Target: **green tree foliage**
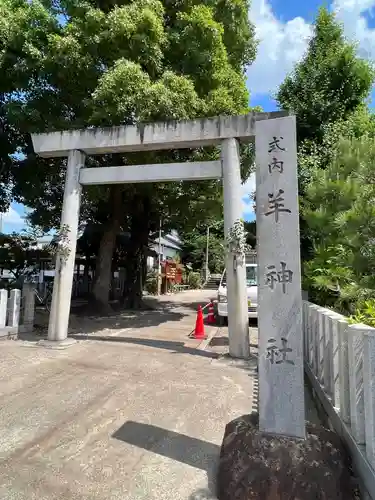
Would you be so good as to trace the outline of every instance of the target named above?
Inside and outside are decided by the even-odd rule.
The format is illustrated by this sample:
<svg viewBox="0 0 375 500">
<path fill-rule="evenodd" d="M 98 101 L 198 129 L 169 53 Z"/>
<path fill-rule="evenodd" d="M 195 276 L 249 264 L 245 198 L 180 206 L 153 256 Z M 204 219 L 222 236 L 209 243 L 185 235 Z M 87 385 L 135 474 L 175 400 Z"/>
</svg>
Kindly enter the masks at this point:
<svg viewBox="0 0 375 500">
<path fill-rule="evenodd" d="M 306 187 L 310 180 L 312 171 L 311 167 L 319 156 L 319 168 L 325 168 L 329 159 L 327 155 L 327 140 L 325 136 L 329 127 L 338 122 L 342 123 L 363 106 L 364 101 L 369 95 L 374 78 L 373 67 L 366 61 L 357 56 L 355 44 L 348 42 L 344 37 L 343 28 L 337 21 L 334 14 L 325 8 L 321 8 L 314 25 L 314 31 L 305 56 L 281 85 L 277 94 L 277 100 L 281 108 L 294 112 L 297 118 L 298 161 L 299 177 L 300 204 L 303 208 Z M 303 261 L 312 257 L 313 251 L 309 228 L 304 217 L 301 217 L 300 223 L 301 235 L 301 253 Z"/>
<path fill-rule="evenodd" d="M 56 22 L 46 11 L 40 3 L 33 3 L 1 0 L 0 5 L 0 66 L 1 70 L 0 87 L 0 211 L 4 212 L 7 208 L 12 196 L 10 185 L 12 171 L 15 164 L 14 154 L 17 150 L 25 145 L 25 138 L 19 124 L 9 113 L 13 99 L 25 100 L 25 96 L 22 91 L 34 77 L 39 51 L 46 41 L 46 35 L 53 27 Z"/>
<path fill-rule="evenodd" d="M 207 225 L 200 223 L 193 231 L 182 233 L 182 261 L 185 263 L 191 263 L 194 270 L 198 271 L 205 269 L 206 261 L 207 227 L 209 225 L 209 260 L 208 258 L 209 269 L 211 273 L 220 273 L 224 270 L 225 264 L 225 255 L 226 251 L 225 246 L 224 221 L 220 220 L 214 221 L 211 219 L 207 221 Z M 255 221 L 249 222 L 244 221 L 244 227 L 246 234 L 246 242 L 251 248 L 256 249 L 256 225 Z"/>
<path fill-rule="evenodd" d="M 225 264 L 224 228 L 224 222 L 221 218 L 216 221 L 211 218 L 204 222 L 197 225 L 192 231 L 186 232 L 181 234 L 182 244 L 181 258 L 183 263 L 189 263 L 194 271 L 200 271 L 205 268 L 206 264 L 207 236 L 207 229 L 209 226 L 209 236 L 208 259 L 209 269 L 211 273 L 219 273 L 223 271 Z"/>
<path fill-rule="evenodd" d="M 373 164 L 375 160 L 375 155 L 373 118 L 368 116 L 368 129 L 366 135 L 360 130 L 364 120 L 358 120 L 358 116 L 356 121 L 354 116 L 350 124 L 338 124 L 337 129 L 345 130 L 340 137 L 333 127 L 327 137 L 331 147 L 329 164 L 326 169 L 315 168 L 312 179 L 307 188 L 304 215 L 307 221 L 314 248 L 313 258 L 304 264 L 305 286 L 309 287 L 314 299 L 321 304 L 333 306 L 344 312 L 354 313 L 355 309 L 367 300 L 375 298 L 375 197 Z"/>
<path fill-rule="evenodd" d="M 248 0 L 197 1 L 193 0 L 99 0 L 62 0 L 58 3 L 48 1 L 0 0 L 0 32 L 5 34 L 0 59 L 0 71 L 8 76 L 2 83 L 6 97 L 3 109 L 11 130 L 15 129 L 21 138 L 17 143 L 20 152 L 26 155 L 25 160 L 17 162 L 13 169 L 14 194 L 18 200 L 32 208 L 31 220 L 45 228 L 57 227 L 61 210 L 65 160 L 35 158 L 27 133 L 95 126 L 134 124 L 144 121 L 190 118 L 222 114 L 240 114 L 248 111 L 248 94 L 245 83 L 245 67 L 255 58 L 254 30 L 248 19 Z M 125 289 L 129 306 L 136 306 L 141 297 L 139 276 L 145 264 L 145 252 L 150 232 L 156 231 L 161 217 L 165 227 L 193 225 L 204 214 L 219 212 L 221 203 L 220 182 L 182 183 L 86 189 L 83 197 L 82 222 L 102 223 L 102 233 L 97 262 L 95 297 L 101 303 L 107 304 L 111 261 L 117 233 L 122 229 L 129 232 L 131 237 L 126 250 L 129 264 L 128 283 Z M 89 167 L 217 158 L 217 151 L 207 150 L 111 155 L 87 160 Z M 250 171 L 252 150 L 246 147 L 243 151 L 243 171 L 245 177 Z"/>
<path fill-rule="evenodd" d="M 190 263 L 195 271 L 199 271 L 205 269 L 206 261 L 206 253 L 207 237 L 205 234 L 201 234 L 197 231 L 193 231 L 184 237 L 182 247 L 181 255 L 183 263 Z M 209 269 L 211 273 L 219 273 L 223 271 L 225 266 L 225 249 L 223 239 L 218 238 L 215 234 L 211 234 L 209 238 L 208 261 Z"/>
<path fill-rule="evenodd" d="M 189 232 L 182 233 L 182 259 L 184 263 L 191 263 L 194 270 L 200 271 L 205 268 L 206 262 L 207 228 L 209 226 L 209 269 L 211 273 L 220 273 L 224 270 L 225 264 L 225 255 L 226 251 L 225 246 L 224 221 L 223 219 L 215 221 L 211 217 L 206 224 L 202 223 Z M 253 249 L 256 249 L 256 221 L 244 221 L 244 229 L 246 233 L 246 244 Z"/>
<path fill-rule="evenodd" d="M 357 56 L 355 44 L 348 42 L 344 37 L 343 28 L 337 21 L 334 14 L 330 12 L 325 8 L 321 8 L 314 25 L 314 32 L 305 55 L 301 62 L 297 64 L 292 74 L 287 77 L 280 87 L 277 94 L 277 100 L 281 107 L 294 112 L 297 117 L 298 141 L 302 143 L 307 140 L 321 142 L 323 138 L 326 124 L 344 119 L 361 105 L 370 92 L 374 76 L 373 70 L 369 63 Z"/>
<path fill-rule="evenodd" d="M 21 277 L 27 276 L 38 272 L 40 263 L 42 259 L 51 259 L 51 253 L 48 247 L 42 249 L 38 248 L 36 239 L 31 236 L 15 233 L 9 235 L 0 233 L 0 268 L 8 271 L 12 274 L 14 279 L 17 280 Z"/>
<path fill-rule="evenodd" d="M 256 249 L 256 221 L 245 221 L 244 224 L 244 228 L 246 232 L 246 241 L 247 245 L 253 249 Z"/>
</svg>

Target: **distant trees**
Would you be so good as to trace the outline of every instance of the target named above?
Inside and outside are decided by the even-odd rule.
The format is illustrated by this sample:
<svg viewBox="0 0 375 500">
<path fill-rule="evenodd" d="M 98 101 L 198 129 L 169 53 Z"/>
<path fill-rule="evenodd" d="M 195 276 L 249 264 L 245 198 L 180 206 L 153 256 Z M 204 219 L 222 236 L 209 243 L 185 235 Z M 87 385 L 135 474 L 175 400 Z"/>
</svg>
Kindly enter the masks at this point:
<svg viewBox="0 0 375 500">
<path fill-rule="evenodd" d="M 240 114 L 248 111 L 249 97 L 245 80 L 245 69 L 254 60 L 256 49 L 254 29 L 248 18 L 248 0 L 213 0 L 205 1 L 175 0 L 125 0 L 119 1 L 65 0 L 61 2 L 16 0 L 0 0 L 0 33 L 2 44 L 0 55 L 0 119 L 1 129 L 0 144 L 6 144 L 6 148 L 0 148 L 0 210 L 13 197 L 31 208 L 30 220 L 45 229 L 59 227 L 66 160 L 38 158 L 33 154 L 29 132 L 141 123 L 145 121 L 185 119 L 223 114 Z M 160 218 L 165 231 L 172 226 L 180 230 L 190 230 L 203 217 L 221 212 L 221 184 L 217 180 L 197 183 L 187 182 L 87 188 L 83 193 L 82 224 L 101 224 L 100 241 L 96 258 L 96 278 L 92 299 L 97 308 L 108 309 L 111 260 L 115 251 L 117 234 L 124 232 L 131 234 L 127 246 L 127 278 L 123 300 L 127 307 L 138 308 L 142 300 L 142 277 L 146 264 L 146 252 L 149 236 L 158 229 Z M 137 154 L 113 155 L 87 160 L 88 167 L 166 162 L 218 158 L 218 151 L 214 148 L 189 151 L 144 152 Z M 249 152 L 243 147 L 243 174 L 246 179 L 250 169 Z M 11 194 L 1 182 L 12 185 Z M 18 151 L 19 155 L 11 159 L 8 154 Z"/>
<path fill-rule="evenodd" d="M 315 159 L 319 157 L 319 168 L 325 168 L 328 160 L 326 156 L 327 140 L 327 127 L 350 118 L 352 114 L 362 107 L 371 90 L 374 78 L 374 71 L 370 64 L 357 56 L 356 46 L 345 39 L 342 26 L 335 18 L 334 14 L 325 8 L 321 8 L 315 22 L 313 35 L 309 43 L 307 51 L 301 62 L 296 65 L 293 71 L 280 86 L 276 98 L 281 108 L 292 111 L 297 115 L 298 158 L 300 199 L 301 208 L 303 207 L 306 187 L 310 181 L 315 164 Z M 314 254 L 314 244 L 310 237 L 310 229 L 302 213 L 301 222 L 301 252 L 303 261 L 309 258 Z M 314 157 L 314 164 L 309 160 Z"/>
<path fill-rule="evenodd" d="M 53 250 L 47 245 L 43 248 L 38 248 L 37 243 L 37 239 L 31 236 L 14 233 L 9 235 L 0 233 L 0 269 L 8 271 L 12 274 L 14 279 L 17 280 L 22 277 L 38 272 L 41 260 L 44 259 L 49 260 L 53 258 Z"/>
<path fill-rule="evenodd" d="M 373 171 L 375 123 L 374 117 L 367 109 L 366 100 L 374 82 L 374 70 L 370 64 L 357 56 L 356 46 L 345 39 L 342 26 L 336 20 L 334 14 L 322 7 L 315 22 L 314 31 L 305 56 L 279 88 L 277 99 L 281 107 L 295 112 L 297 117 L 298 159 L 301 218 L 301 250 L 303 265 L 304 286 L 309 289 L 311 299 L 322 305 L 328 305 L 347 313 L 352 313 L 363 306 L 365 299 L 375 298 L 374 263 L 374 241 L 373 225 L 374 208 Z"/>
<path fill-rule="evenodd" d="M 305 284 L 309 287 L 312 297 L 319 302 L 335 307 L 345 312 L 353 313 L 362 307 L 366 300 L 375 298 L 375 176 L 374 172 L 375 152 L 375 138 L 374 117 L 367 113 L 367 121 L 362 111 L 348 122 L 334 126 L 326 136 L 328 160 L 325 170 L 318 167 L 314 169 L 311 180 L 307 186 L 303 213 L 307 222 L 314 251 L 312 258 L 305 263 Z M 362 129 L 367 123 L 367 130 Z"/>
<path fill-rule="evenodd" d="M 204 224 L 200 224 L 191 232 L 182 233 L 182 249 L 181 256 L 184 263 L 191 263 L 194 270 L 200 270 L 205 269 L 206 260 L 207 228 Z M 209 269 L 211 273 L 219 273 L 223 271 L 225 266 L 226 248 L 224 234 L 224 220 L 217 220 L 216 222 L 212 221 L 208 222 L 210 228 L 209 233 L 209 248 L 208 259 Z M 255 221 L 249 222 L 244 221 L 244 227 L 247 234 L 246 240 L 248 245 L 255 250 L 256 247 L 256 225 Z"/>
<path fill-rule="evenodd" d="M 182 241 L 182 246 L 181 257 L 183 263 L 190 263 L 194 271 L 199 271 L 205 269 L 206 261 L 207 235 L 207 227 L 203 224 L 199 224 L 192 232 L 181 233 Z M 209 248 L 208 259 L 209 269 L 211 273 L 219 273 L 223 271 L 225 266 L 224 226 L 223 219 L 216 222 L 208 220 L 209 228 L 208 250 Z"/>
</svg>

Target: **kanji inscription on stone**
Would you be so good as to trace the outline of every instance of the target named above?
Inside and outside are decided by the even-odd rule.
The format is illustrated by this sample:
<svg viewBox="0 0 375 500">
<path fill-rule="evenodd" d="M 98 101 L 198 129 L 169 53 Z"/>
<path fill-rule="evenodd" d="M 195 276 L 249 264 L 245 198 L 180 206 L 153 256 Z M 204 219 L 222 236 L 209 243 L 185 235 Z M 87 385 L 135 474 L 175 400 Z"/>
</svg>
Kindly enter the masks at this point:
<svg viewBox="0 0 375 500">
<path fill-rule="evenodd" d="M 257 224 L 258 292 L 259 368 L 259 428 L 264 432 L 301 438 L 305 437 L 304 382 L 303 371 L 302 303 L 301 286 L 299 219 L 297 168 L 296 125 L 295 116 L 285 116 L 276 119 L 257 121 L 256 126 L 255 148 L 256 152 L 256 202 Z"/>
<path fill-rule="evenodd" d="M 290 214 L 291 210 L 287 208 L 284 208 L 285 206 L 283 202 L 285 201 L 283 195 L 285 190 L 279 189 L 278 194 L 270 193 L 268 195 L 268 211 L 264 215 L 268 216 L 274 214 L 275 218 L 275 222 L 279 222 L 279 214 L 286 213 Z"/>
<path fill-rule="evenodd" d="M 284 169 L 284 162 L 285 161 L 279 160 L 275 157 L 273 157 L 271 161 L 268 165 L 269 173 L 272 173 L 273 171 L 277 171 L 281 174 L 283 173 Z"/>
<path fill-rule="evenodd" d="M 280 262 L 281 267 L 279 271 L 277 270 L 275 265 L 266 266 L 268 271 L 266 274 L 266 282 L 271 289 L 271 291 L 275 289 L 276 284 L 280 283 L 282 287 L 282 291 L 285 295 L 286 291 L 286 287 L 287 283 L 292 283 L 293 273 L 290 269 L 286 269 L 286 262 Z"/>
<path fill-rule="evenodd" d="M 285 151 L 285 147 L 284 149 L 280 144 L 282 140 L 283 142 L 283 137 L 280 136 L 280 137 L 273 136 L 273 139 L 269 142 L 268 147 L 268 153 L 274 152 L 277 151 Z"/>
<path fill-rule="evenodd" d="M 276 339 L 268 339 L 267 355 L 267 359 L 269 360 L 271 364 L 280 364 L 284 363 L 294 365 L 294 362 L 288 358 L 288 353 L 292 353 L 293 349 L 288 347 L 288 341 L 285 337 L 281 337 L 281 347 L 278 348 Z"/>
</svg>

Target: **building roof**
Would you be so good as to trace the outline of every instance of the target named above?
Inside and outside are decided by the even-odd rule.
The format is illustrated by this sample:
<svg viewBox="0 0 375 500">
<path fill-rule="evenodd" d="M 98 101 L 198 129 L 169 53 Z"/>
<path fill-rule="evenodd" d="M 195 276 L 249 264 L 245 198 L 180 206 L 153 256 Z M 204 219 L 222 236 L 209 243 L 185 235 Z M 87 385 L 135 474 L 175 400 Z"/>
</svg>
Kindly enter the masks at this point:
<svg viewBox="0 0 375 500">
<path fill-rule="evenodd" d="M 162 236 L 160 241 L 161 245 L 166 246 L 164 247 L 172 248 L 177 250 L 181 250 L 181 241 L 177 233 L 174 234 L 170 233 L 172 234 L 167 234 Z M 159 243 L 159 239 L 158 237 L 153 240 L 153 243 L 157 246 Z"/>
</svg>

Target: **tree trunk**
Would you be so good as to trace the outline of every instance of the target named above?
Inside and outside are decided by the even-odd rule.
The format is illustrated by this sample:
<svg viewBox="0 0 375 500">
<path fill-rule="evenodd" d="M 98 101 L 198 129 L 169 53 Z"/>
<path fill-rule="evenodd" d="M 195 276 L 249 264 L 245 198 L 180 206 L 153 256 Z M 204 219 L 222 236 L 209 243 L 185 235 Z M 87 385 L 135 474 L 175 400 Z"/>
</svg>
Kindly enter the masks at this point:
<svg viewBox="0 0 375 500">
<path fill-rule="evenodd" d="M 121 226 L 121 222 L 123 214 L 122 205 L 122 186 L 113 186 L 110 192 L 111 206 L 112 204 L 111 216 L 102 236 L 100 244 L 99 252 L 96 263 L 95 278 L 90 303 L 94 306 L 96 311 L 104 313 L 110 312 L 111 308 L 109 304 L 109 293 L 112 276 L 112 260 L 116 242 L 116 238 Z"/>
<path fill-rule="evenodd" d="M 145 284 L 147 279 L 147 256 L 144 252 L 143 266 L 142 271 L 142 277 L 143 289 L 145 288 Z"/>
<path fill-rule="evenodd" d="M 146 262 L 145 250 L 148 246 L 150 217 L 150 201 L 148 197 L 136 197 L 133 206 L 134 208 L 131 220 L 131 236 L 127 253 L 126 264 L 126 279 L 123 292 L 123 303 L 126 308 L 133 309 L 139 309 L 143 307 L 143 289 L 145 280 L 144 277 L 145 274 L 144 269 Z"/>
</svg>

